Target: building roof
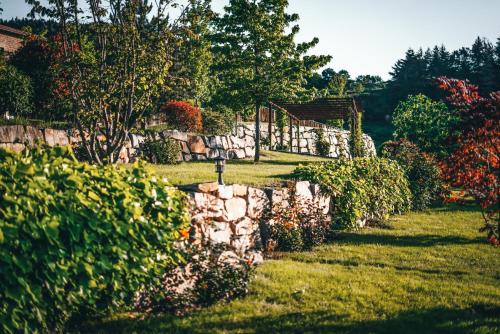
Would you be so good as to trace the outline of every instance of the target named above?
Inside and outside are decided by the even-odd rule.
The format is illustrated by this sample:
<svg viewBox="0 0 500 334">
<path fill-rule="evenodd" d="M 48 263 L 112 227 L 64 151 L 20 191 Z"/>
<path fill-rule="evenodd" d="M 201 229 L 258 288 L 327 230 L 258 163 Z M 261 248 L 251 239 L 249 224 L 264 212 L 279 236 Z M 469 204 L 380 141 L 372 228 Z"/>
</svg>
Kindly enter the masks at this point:
<svg viewBox="0 0 500 334">
<path fill-rule="evenodd" d="M 273 101 L 274 105 L 285 110 L 299 120 L 319 120 L 340 119 L 344 119 L 350 116 L 353 111 L 362 112 L 362 107 L 359 101 L 352 97 L 348 97 L 344 98 L 323 98 L 304 103 L 294 103 L 282 101 Z"/>
<path fill-rule="evenodd" d="M 22 37 L 25 35 L 25 32 L 21 30 L 7 26 L 0 24 L 0 33 L 5 34 L 11 35 L 12 36 L 21 38 Z"/>
</svg>

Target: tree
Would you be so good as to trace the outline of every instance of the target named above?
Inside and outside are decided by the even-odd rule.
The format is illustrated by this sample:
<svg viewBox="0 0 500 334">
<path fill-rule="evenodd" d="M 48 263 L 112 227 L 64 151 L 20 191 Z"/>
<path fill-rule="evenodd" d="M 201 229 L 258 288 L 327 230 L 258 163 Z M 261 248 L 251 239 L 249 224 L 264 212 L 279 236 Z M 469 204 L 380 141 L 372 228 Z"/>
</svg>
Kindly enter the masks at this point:
<svg viewBox="0 0 500 334">
<path fill-rule="evenodd" d="M 448 110 L 446 104 L 440 101 L 434 101 L 422 94 L 414 95 L 410 95 L 407 100 L 400 102 L 394 112 L 393 123 L 395 130 L 394 135 L 400 138 L 404 138 L 416 144 L 424 151 L 438 154 L 442 156 L 446 154 L 450 147 L 448 140 L 451 135 L 458 122 L 458 117 Z"/>
<path fill-rule="evenodd" d="M 116 162 L 129 132 L 151 107 L 151 103 L 159 94 L 160 88 L 165 85 L 165 78 L 172 61 L 172 50 L 171 41 L 173 26 L 165 13 L 174 0 L 160 0 L 154 11 L 147 0 L 109 0 L 105 1 L 87 0 L 85 7 L 72 0 L 48 0 L 45 7 L 35 0 L 25 0 L 33 6 L 32 15 L 38 13 L 58 21 L 60 30 L 62 55 L 58 68 L 59 74 L 68 80 L 72 103 L 72 115 L 86 151 L 91 160 L 99 164 Z"/>
<path fill-rule="evenodd" d="M 32 102 L 33 96 L 33 90 L 30 78 L 25 75 L 12 66 L 3 64 L 3 60 L 0 60 L 0 115 L 5 116 L 24 117 L 28 117 L 32 114 L 33 106 Z"/>
<path fill-rule="evenodd" d="M 438 79 L 439 86 L 449 94 L 448 100 L 456 109 L 461 121 L 459 125 L 460 133 L 457 139 L 458 147 L 443 164 L 443 174 L 452 185 L 460 188 L 476 200 L 482 209 L 485 222 L 483 230 L 487 232 L 489 241 L 496 245 L 500 245 L 500 182 L 499 178 L 500 172 L 500 92 L 493 92 L 487 97 L 480 97 L 478 87 L 457 79 L 448 79 L 443 77 Z"/>
<path fill-rule="evenodd" d="M 298 25 L 290 26 L 299 19 L 297 14 L 289 14 L 285 12 L 288 5 L 288 0 L 231 0 L 225 8 L 225 13 L 216 20 L 216 32 L 214 36 L 214 45 L 217 61 L 215 68 L 222 82 L 222 90 L 228 103 L 235 109 L 243 110 L 253 106 L 255 113 L 256 135 L 255 160 L 259 162 L 260 154 L 260 120 L 259 111 L 261 106 L 273 99 L 299 99 L 305 91 L 302 85 L 305 77 L 329 61 L 331 57 L 325 56 L 304 56 L 308 51 L 319 42 L 317 38 L 307 43 L 297 44 L 293 40 L 299 30 Z"/>
</svg>

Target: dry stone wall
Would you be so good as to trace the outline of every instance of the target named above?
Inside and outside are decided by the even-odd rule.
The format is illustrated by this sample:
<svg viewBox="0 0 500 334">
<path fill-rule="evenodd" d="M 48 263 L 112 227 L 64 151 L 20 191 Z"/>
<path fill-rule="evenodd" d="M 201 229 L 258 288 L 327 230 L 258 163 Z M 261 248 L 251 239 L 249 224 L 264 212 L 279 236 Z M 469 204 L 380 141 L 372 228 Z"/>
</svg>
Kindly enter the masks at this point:
<svg viewBox="0 0 500 334">
<path fill-rule="evenodd" d="M 255 263 L 262 262 L 262 252 L 264 248 L 262 241 L 262 236 L 269 226 L 273 224 L 272 215 L 273 211 L 281 207 L 287 207 L 291 195 L 288 187 L 282 189 L 268 188 L 262 189 L 241 185 L 219 185 L 215 182 L 182 187 L 180 188 L 189 194 L 191 210 L 191 229 L 196 243 L 225 244 L 236 257 L 244 257 Z M 305 210 L 312 202 L 317 207 L 322 208 L 325 215 L 330 216 L 330 197 L 322 195 L 318 186 L 305 181 L 292 184 L 295 188 L 293 192 L 299 204 L 303 203 Z"/>
</svg>

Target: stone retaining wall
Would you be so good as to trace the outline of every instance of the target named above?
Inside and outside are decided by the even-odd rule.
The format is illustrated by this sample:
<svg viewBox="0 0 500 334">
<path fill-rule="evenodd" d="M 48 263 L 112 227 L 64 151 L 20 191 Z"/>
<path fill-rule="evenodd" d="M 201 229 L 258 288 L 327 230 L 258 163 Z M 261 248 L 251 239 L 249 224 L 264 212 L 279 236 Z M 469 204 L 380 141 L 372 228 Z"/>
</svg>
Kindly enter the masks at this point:
<svg viewBox="0 0 500 334">
<path fill-rule="evenodd" d="M 273 222 L 271 218 L 273 211 L 280 207 L 287 207 L 290 197 L 290 193 L 288 188 L 279 189 L 269 188 L 260 189 L 243 185 L 237 185 L 219 186 L 216 182 L 182 187 L 180 188 L 189 194 L 190 203 L 192 234 L 197 242 L 203 241 L 216 244 L 221 243 L 227 245 L 236 256 L 248 258 L 253 262 L 261 262 L 264 246 L 262 242 L 262 234 Z M 330 198 L 321 194 L 318 185 L 310 184 L 307 180 L 293 184 L 293 192 L 299 204 L 303 203 L 305 210 L 311 203 L 315 203 L 315 207 L 322 209 L 324 214 L 330 219 Z"/>
</svg>

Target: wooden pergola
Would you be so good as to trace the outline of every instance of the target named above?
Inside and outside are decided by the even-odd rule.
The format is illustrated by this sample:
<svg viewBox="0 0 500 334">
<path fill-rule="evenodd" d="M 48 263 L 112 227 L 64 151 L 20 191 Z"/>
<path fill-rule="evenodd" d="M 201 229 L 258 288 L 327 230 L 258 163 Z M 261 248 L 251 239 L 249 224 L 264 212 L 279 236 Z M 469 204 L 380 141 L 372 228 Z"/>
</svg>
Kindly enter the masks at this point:
<svg viewBox="0 0 500 334">
<path fill-rule="evenodd" d="M 361 126 L 357 123 L 358 117 L 358 113 L 362 113 L 362 106 L 354 97 L 346 97 L 344 98 L 323 98 L 303 103 L 295 103 L 283 101 L 270 101 L 268 109 L 268 120 L 269 134 L 271 133 L 274 119 L 275 119 L 273 109 L 277 109 L 285 112 L 289 119 L 290 151 L 293 151 L 293 139 L 292 128 L 295 122 L 297 129 L 298 152 L 300 153 L 300 146 L 299 142 L 300 134 L 300 125 L 316 127 L 327 127 L 318 121 L 342 119 L 350 119 L 353 127 Z M 271 137 L 269 135 L 270 147 L 272 147 Z M 350 131 L 355 131 L 354 127 Z"/>
</svg>

